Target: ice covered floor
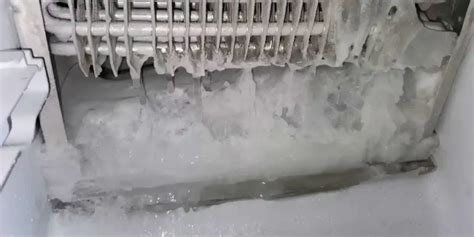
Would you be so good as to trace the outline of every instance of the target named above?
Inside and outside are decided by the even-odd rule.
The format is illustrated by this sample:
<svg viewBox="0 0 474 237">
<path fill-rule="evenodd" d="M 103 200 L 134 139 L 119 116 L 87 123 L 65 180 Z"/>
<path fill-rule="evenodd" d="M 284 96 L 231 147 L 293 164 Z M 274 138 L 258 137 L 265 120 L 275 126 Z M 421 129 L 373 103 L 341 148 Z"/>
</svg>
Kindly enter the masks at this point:
<svg viewBox="0 0 474 237">
<path fill-rule="evenodd" d="M 365 74 L 349 67 L 333 71 L 318 67 L 315 74 L 300 71 L 298 76 L 282 68 L 269 71 L 238 72 L 228 75 L 214 74 L 210 92 L 199 87 L 184 75 L 177 77 L 175 91 L 168 90 L 166 80 L 147 80 L 148 104 L 142 107 L 126 82 L 108 82 L 76 80 L 67 81 L 64 92 L 72 100 L 64 101 L 67 125 L 77 149 L 71 149 L 67 158 L 61 153 L 46 158 L 45 170 L 56 178 L 50 180 L 50 192 L 57 197 L 69 197 L 76 181 L 98 177 L 104 182 L 94 188 L 110 188 L 139 185 L 144 186 L 161 184 L 155 182 L 175 182 L 221 176 L 240 179 L 258 176 L 272 177 L 294 173 L 314 172 L 354 166 L 362 162 L 391 161 L 402 157 L 426 155 L 436 142 L 430 139 L 422 146 L 411 146 L 420 142 L 423 122 L 429 113 L 431 96 L 437 85 L 437 74 L 425 72 L 407 73 L 399 71 L 384 72 L 377 75 Z M 242 201 L 185 212 L 181 209 L 164 214 L 122 209 L 120 198 L 97 208 L 92 216 L 67 210 L 53 215 L 50 227 L 51 235 L 90 234 L 148 235 L 235 234 L 265 235 L 286 234 L 318 234 L 331 235 L 399 233 L 437 233 L 439 228 L 445 231 L 455 231 L 455 226 L 444 224 L 446 216 L 437 214 L 448 207 L 438 205 L 444 197 L 439 194 L 441 178 L 436 173 L 422 178 L 407 178 L 363 185 L 342 191 L 279 201 Z M 78 70 L 69 79 L 80 78 Z M 162 140 L 147 135 L 159 135 Z M 203 143 L 196 144 L 196 139 Z M 158 94 L 154 88 L 161 90 Z"/>
<path fill-rule="evenodd" d="M 148 102 L 141 106 L 136 91 L 130 88 L 130 79 L 116 82 L 84 79 L 75 68 L 66 80 L 63 92 L 64 116 L 73 148 L 67 182 L 74 185 L 73 190 L 61 187 L 54 190 L 53 196 L 69 201 L 71 194 L 83 196 L 137 187 L 153 187 L 179 183 L 224 181 L 230 183 L 254 179 L 272 180 L 279 177 L 339 171 L 372 163 L 388 163 L 402 160 L 425 159 L 437 144 L 437 139 L 423 139 L 424 123 L 430 116 L 433 95 L 439 83 L 439 73 L 426 71 L 408 72 L 397 70 L 376 73 L 347 64 L 342 68 L 334 69 L 326 67 L 310 68 L 299 71 L 292 71 L 286 68 L 264 67 L 251 70 L 240 70 L 211 73 L 209 82 L 200 83 L 183 72 L 178 72 L 173 90 L 165 78 L 156 76 L 153 71 L 145 72 L 145 85 Z M 56 180 L 65 180 L 57 177 L 55 158 L 51 158 L 52 162 L 44 162 Z"/>
<path fill-rule="evenodd" d="M 275 201 L 252 200 L 227 203 L 186 213 L 181 209 L 165 214 L 157 214 L 143 211 L 130 213 L 122 209 L 116 204 L 101 207 L 91 216 L 65 212 L 53 215 L 50 223 L 49 232 L 50 236 L 103 236 L 107 235 L 120 236 L 276 236 L 468 236 L 467 233 L 472 233 L 472 225 L 468 216 L 460 215 L 463 207 L 458 201 L 465 200 L 470 197 L 453 197 L 453 183 L 448 183 L 446 173 L 440 174 L 438 171 L 427 176 L 396 179 L 360 185 L 341 191 Z"/>
</svg>

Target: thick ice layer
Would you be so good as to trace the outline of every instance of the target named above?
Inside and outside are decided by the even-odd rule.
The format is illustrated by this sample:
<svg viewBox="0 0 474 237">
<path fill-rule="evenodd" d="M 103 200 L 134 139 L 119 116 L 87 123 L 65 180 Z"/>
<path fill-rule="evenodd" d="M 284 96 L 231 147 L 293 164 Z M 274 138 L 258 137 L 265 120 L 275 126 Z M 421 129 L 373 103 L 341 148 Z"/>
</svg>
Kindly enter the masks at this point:
<svg viewBox="0 0 474 237">
<path fill-rule="evenodd" d="M 439 73 L 422 71 L 408 72 L 393 70 L 386 72 L 367 71 L 351 65 L 346 65 L 342 68 L 318 67 L 297 71 L 281 68 L 260 68 L 249 70 L 216 72 L 211 75 L 211 83 L 201 88 L 199 81 L 185 74 L 177 74 L 175 91 L 171 91 L 164 86 L 147 86 L 148 103 L 142 106 L 137 97 L 127 97 L 115 100 L 90 101 L 84 100 L 69 106 L 69 128 L 72 133 L 72 142 L 79 152 L 70 159 L 81 172 L 67 183 L 76 185 L 75 192 L 86 192 L 103 191 L 136 187 L 152 187 L 168 184 L 188 182 L 223 180 L 230 182 L 261 178 L 270 179 L 285 176 L 327 172 L 361 166 L 365 163 L 392 162 L 402 159 L 407 160 L 426 158 L 437 143 L 436 138 L 422 139 L 424 123 L 430 114 L 432 105 L 430 101 L 439 83 Z M 59 185 L 63 188 L 52 188 L 53 195 L 65 199 L 71 194 L 71 185 Z M 48 159 L 46 174 L 54 172 L 54 159 Z"/>
</svg>

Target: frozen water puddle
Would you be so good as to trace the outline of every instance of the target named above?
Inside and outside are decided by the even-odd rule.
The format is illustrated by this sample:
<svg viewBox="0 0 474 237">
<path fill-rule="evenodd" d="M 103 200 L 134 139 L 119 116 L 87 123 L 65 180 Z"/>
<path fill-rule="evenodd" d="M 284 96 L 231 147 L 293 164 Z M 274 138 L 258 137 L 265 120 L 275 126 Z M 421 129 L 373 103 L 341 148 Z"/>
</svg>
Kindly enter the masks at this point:
<svg viewBox="0 0 474 237">
<path fill-rule="evenodd" d="M 438 144 L 437 137 L 423 137 L 425 124 L 431 114 L 434 96 L 440 84 L 441 74 L 435 70 L 393 70 L 382 72 L 363 69 L 347 63 L 343 68 L 316 67 L 295 71 L 286 68 L 264 67 L 248 70 L 229 70 L 211 73 L 209 77 L 202 80 L 192 78 L 183 72 L 178 72 L 173 82 L 166 78 L 151 78 L 145 71 L 147 103 L 142 105 L 129 87 L 129 81 L 110 82 L 85 80 L 79 76 L 69 79 L 63 93 L 70 93 L 64 111 L 72 146 L 40 154 L 53 205 L 59 213 L 55 218 L 68 214 L 89 215 L 111 204 L 127 212 L 146 211 L 158 214 L 181 208 L 185 211 L 228 201 L 254 198 L 275 199 L 343 188 L 363 182 L 407 172 L 419 174 L 434 169 L 433 163 L 427 159 Z"/>
</svg>

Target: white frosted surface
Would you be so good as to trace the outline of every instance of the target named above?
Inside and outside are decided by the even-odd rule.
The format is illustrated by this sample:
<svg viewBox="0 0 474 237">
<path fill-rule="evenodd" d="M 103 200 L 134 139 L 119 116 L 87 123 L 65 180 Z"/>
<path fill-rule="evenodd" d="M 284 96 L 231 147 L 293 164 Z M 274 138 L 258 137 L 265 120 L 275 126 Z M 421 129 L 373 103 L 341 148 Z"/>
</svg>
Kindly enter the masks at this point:
<svg viewBox="0 0 474 237">
<path fill-rule="evenodd" d="M 51 185 L 52 195 L 68 201 L 71 186 L 78 181 L 75 191 L 85 193 L 99 190 L 108 191 L 138 187 L 154 187 L 167 184 L 225 179 L 233 182 L 251 179 L 272 179 L 285 176 L 321 173 L 361 166 L 367 162 L 393 162 L 402 158 L 409 160 L 426 158 L 437 143 L 436 139 L 422 140 L 423 124 L 430 114 L 430 107 L 424 101 L 430 92 L 427 85 L 417 86 L 421 80 L 416 77 L 404 78 L 404 71 L 373 72 L 348 65 L 343 68 L 333 69 L 326 67 L 310 68 L 297 72 L 282 68 L 259 68 L 254 70 L 230 71 L 212 74 L 211 92 L 206 91 L 187 74 L 178 74 L 176 78 L 176 89 L 170 93 L 166 88 L 166 81 L 162 78 L 150 78 L 146 83 L 149 101 L 143 107 L 136 96 L 126 94 L 134 91 L 124 85 L 130 81 L 115 82 L 85 81 L 71 76 L 64 92 L 69 92 L 64 108 L 71 140 L 77 151 L 70 149 L 54 151 L 45 158 L 44 166 L 50 183 L 59 184 L 58 180 L 68 180 L 65 186 Z M 438 84 L 438 72 L 427 72 L 433 84 Z M 60 178 L 62 173 L 77 174 L 80 169 L 80 175 L 71 175 L 66 178 Z M 55 165 L 58 155 L 67 157 Z M 412 89 L 404 89 L 406 83 Z M 63 165 L 69 160 L 71 165 Z"/>
<path fill-rule="evenodd" d="M 215 206 L 195 212 L 184 213 L 179 211 L 164 215 L 155 215 L 151 213 L 135 213 L 131 215 L 115 208 L 103 208 L 91 217 L 72 216 L 69 214 L 55 215 L 50 225 L 50 235 L 86 234 L 97 235 L 112 234 L 125 236 L 150 235 L 167 236 L 200 234 L 205 235 L 284 235 L 354 236 L 470 236 L 474 235 L 473 218 L 473 181 L 472 177 L 473 163 L 472 156 L 473 152 L 471 143 L 473 139 L 473 112 L 471 104 L 473 99 L 472 69 L 474 65 L 474 55 L 470 54 L 455 86 L 438 131 L 441 141 L 441 146 L 435 157 L 439 166 L 436 172 L 423 177 L 397 179 L 361 185 L 343 191 L 321 194 L 275 202 L 257 200 L 236 202 Z"/>
<path fill-rule="evenodd" d="M 40 170 L 37 158 L 31 151 L 22 147 L 15 147 L 11 146 L 6 148 L 2 148 L 0 155 L 0 159 L 8 158 L 2 150 L 8 150 L 22 153 L 16 154 L 15 159 L 16 163 L 13 167 L 6 182 L 0 192 L 0 236 L 44 236 L 47 232 L 50 210 L 49 204 L 47 200 L 47 191 L 45 187 L 45 183 Z M 0 166 L 6 165 L 0 161 Z"/>
<path fill-rule="evenodd" d="M 12 14 L 11 6 L 9 0 L 0 0 L 0 32 L 2 32 L 2 37 L 0 37 L 0 50 L 15 49 L 19 47 L 20 45 L 15 26 Z"/>
<path fill-rule="evenodd" d="M 262 200 L 234 202 L 199 210 L 195 212 L 184 213 L 181 209 L 166 215 L 141 212 L 129 214 L 122 210 L 117 206 L 99 208 L 93 216 L 79 216 L 68 213 L 54 216 L 51 225 L 51 234 L 66 235 L 70 233 L 103 235 L 113 233 L 121 235 L 162 235 L 166 236 L 199 234 L 204 235 L 320 235 L 328 236 L 355 235 L 372 236 L 429 235 L 447 231 L 456 231 L 449 219 L 442 212 L 445 205 L 440 187 L 433 180 L 433 176 L 399 179 L 361 185 L 345 191 L 321 194 L 280 201 L 260 201 Z"/>
<path fill-rule="evenodd" d="M 206 235 L 316 235 L 372 235 L 381 236 L 420 235 L 441 236 L 464 235 L 468 236 L 472 234 L 472 180 L 470 174 L 472 163 L 469 154 L 469 140 L 465 140 L 464 146 L 455 139 L 450 131 L 456 127 L 456 136 L 464 134 L 472 137 L 472 127 L 468 116 L 461 120 L 456 116 L 446 116 L 445 124 L 439 131 L 441 142 L 446 141 L 446 145 L 442 145 L 436 156 L 439 166 L 437 172 L 421 177 L 410 177 L 360 185 L 346 190 L 278 201 L 266 201 L 258 200 L 234 202 L 202 209 L 186 213 L 181 209 L 165 214 L 157 214 L 146 212 L 128 212 L 120 208 L 121 201 L 98 207 L 92 216 L 64 212 L 53 216 L 50 226 L 50 235 L 90 234 L 95 235 L 113 234 L 118 235 L 162 235 L 166 236 L 199 234 Z M 465 81 L 459 94 L 470 96 L 472 91 L 472 85 Z M 446 111 L 448 115 L 460 113 L 461 105 L 450 111 Z M 451 158 L 452 154 L 458 162 L 448 162 L 447 157 Z M 430 86 L 420 86 L 424 91 L 428 91 Z M 472 110 L 464 109 L 472 117 Z"/>
</svg>

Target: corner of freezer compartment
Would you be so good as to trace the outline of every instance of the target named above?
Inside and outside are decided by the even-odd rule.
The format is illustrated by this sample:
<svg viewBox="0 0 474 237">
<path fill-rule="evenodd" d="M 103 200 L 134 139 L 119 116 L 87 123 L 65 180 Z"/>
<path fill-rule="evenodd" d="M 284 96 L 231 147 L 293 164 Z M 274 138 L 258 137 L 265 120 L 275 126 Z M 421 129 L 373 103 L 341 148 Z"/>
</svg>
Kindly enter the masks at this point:
<svg viewBox="0 0 474 237">
<path fill-rule="evenodd" d="M 38 165 L 31 155 L 27 154 L 35 135 L 36 127 L 36 120 L 48 95 L 49 90 L 48 79 L 44 63 L 42 58 L 34 58 L 30 50 L 0 50 L 0 227 L 0 235 L 37 235 L 44 232 L 47 222 L 48 204 L 45 184 Z"/>
<path fill-rule="evenodd" d="M 30 145 L 34 138 L 36 127 L 36 119 L 46 99 L 49 89 L 46 72 L 42 59 L 33 57 L 31 51 L 25 50 L 8 50 L 0 52 L 0 152 L 2 155 L 0 161 L 0 177 L 1 189 L 4 186 L 22 150 L 27 148 Z"/>
<path fill-rule="evenodd" d="M 1 109 L 1 135 L 0 139 L 2 146 L 21 145 L 27 145 L 31 143 L 34 138 L 36 119 L 44 103 L 49 91 L 48 81 L 46 71 L 42 59 L 33 57 L 31 51 L 25 50 L 15 50 L 11 51 L 0 51 L 0 65 Z"/>
</svg>

